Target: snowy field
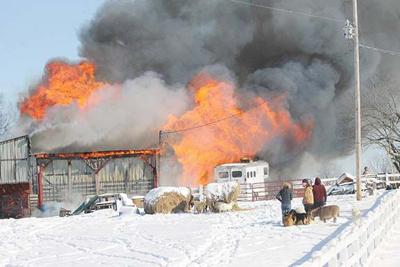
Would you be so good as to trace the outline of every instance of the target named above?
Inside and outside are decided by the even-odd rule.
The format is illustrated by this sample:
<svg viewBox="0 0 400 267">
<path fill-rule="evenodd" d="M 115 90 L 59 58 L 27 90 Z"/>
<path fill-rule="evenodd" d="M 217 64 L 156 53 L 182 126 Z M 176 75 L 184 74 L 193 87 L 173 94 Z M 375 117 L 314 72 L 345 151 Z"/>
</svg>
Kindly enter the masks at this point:
<svg viewBox="0 0 400 267">
<path fill-rule="evenodd" d="M 110 210 L 106 210 L 80 216 L 67 217 L 33 218 L 0 220 L 0 266 L 86 266 L 90 264 L 109 266 L 267 266 L 291 266 L 300 265 L 309 259 L 310 255 L 343 230 L 351 221 L 351 209 L 355 204 L 354 195 L 329 197 L 329 204 L 338 204 L 342 211 L 337 223 L 330 222 L 325 224 L 318 221 L 311 225 L 284 228 L 281 224 L 280 206 L 278 201 L 269 201 L 254 203 L 241 203 L 241 207 L 251 209 L 246 211 L 216 214 L 133 215 L 129 209 L 119 216 Z M 359 208 L 364 213 L 374 205 L 379 196 L 369 197 L 361 202 Z M 292 207 L 301 206 L 301 199 L 294 199 Z"/>
</svg>

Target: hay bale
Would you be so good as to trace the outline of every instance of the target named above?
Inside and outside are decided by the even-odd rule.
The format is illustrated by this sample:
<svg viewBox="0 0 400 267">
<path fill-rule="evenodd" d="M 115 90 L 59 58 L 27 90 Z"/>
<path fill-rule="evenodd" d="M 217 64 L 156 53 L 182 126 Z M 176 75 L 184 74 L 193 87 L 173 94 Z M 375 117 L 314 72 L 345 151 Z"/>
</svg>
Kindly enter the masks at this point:
<svg viewBox="0 0 400 267">
<path fill-rule="evenodd" d="M 143 208 L 144 206 L 144 196 L 136 196 L 132 197 L 132 202 L 135 206 L 139 208 Z"/>
<path fill-rule="evenodd" d="M 233 202 L 228 203 L 222 202 L 215 202 L 213 206 L 214 210 L 214 212 L 220 213 L 222 212 L 226 212 L 233 211 L 233 210 L 235 203 Z"/>
<path fill-rule="evenodd" d="M 182 187 L 159 187 L 154 189 L 153 189 L 145 196 L 144 201 L 144 210 L 146 214 L 150 214 L 161 213 L 165 214 L 172 213 L 188 212 L 190 207 L 190 203 L 192 199 L 191 191 L 190 188 Z"/>
<path fill-rule="evenodd" d="M 236 203 L 238 198 L 240 194 L 240 187 L 239 183 L 235 182 L 227 182 L 225 183 L 211 183 L 206 186 L 204 190 L 206 198 L 206 202 L 208 207 L 210 211 L 215 212 L 225 212 L 229 211 L 238 210 L 238 207 Z"/>
<path fill-rule="evenodd" d="M 228 182 L 224 183 L 212 183 L 208 184 L 205 188 L 205 191 L 206 199 L 212 200 L 218 202 L 223 202 L 228 204 L 234 202 L 236 202 L 240 194 L 240 187 L 239 183 L 235 182 Z"/>
<path fill-rule="evenodd" d="M 197 213 L 202 213 L 206 212 L 207 208 L 207 204 L 206 201 L 193 201 L 194 211 Z"/>
</svg>

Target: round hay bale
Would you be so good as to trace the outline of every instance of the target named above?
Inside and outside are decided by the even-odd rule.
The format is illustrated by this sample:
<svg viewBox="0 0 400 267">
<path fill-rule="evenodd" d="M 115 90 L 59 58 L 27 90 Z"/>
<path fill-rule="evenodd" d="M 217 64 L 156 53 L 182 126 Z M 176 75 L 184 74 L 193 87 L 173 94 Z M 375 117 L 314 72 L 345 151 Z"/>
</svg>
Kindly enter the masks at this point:
<svg viewBox="0 0 400 267">
<path fill-rule="evenodd" d="M 190 188 L 182 187 L 160 187 L 151 190 L 144 198 L 144 210 L 146 214 L 151 214 L 160 213 L 164 214 L 173 213 L 178 213 L 190 211 L 189 210 L 192 197 Z"/>
</svg>

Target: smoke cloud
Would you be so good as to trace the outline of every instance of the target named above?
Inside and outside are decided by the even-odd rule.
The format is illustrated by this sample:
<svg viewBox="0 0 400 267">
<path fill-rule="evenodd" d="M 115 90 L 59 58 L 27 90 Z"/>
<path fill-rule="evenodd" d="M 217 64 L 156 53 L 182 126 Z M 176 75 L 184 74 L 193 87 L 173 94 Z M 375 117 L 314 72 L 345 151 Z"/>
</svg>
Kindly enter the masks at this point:
<svg viewBox="0 0 400 267">
<path fill-rule="evenodd" d="M 106 2 L 98 11 L 92 21 L 83 27 L 80 36 L 81 43 L 80 54 L 96 64 L 98 79 L 122 84 L 119 89 L 112 85 L 94 96 L 105 100 L 103 105 L 90 111 L 84 115 L 78 113 L 76 107 L 54 108 L 50 117 L 35 130 L 34 137 L 40 134 L 39 148 L 44 149 L 56 149 L 60 139 L 65 140 L 64 147 L 75 148 L 102 144 L 108 147 L 132 147 L 150 145 L 157 140 L 156 132 L 166 119 L 166 114 L 179 114 L 191 104 L 183 87 L 200 69 L 218 64 L 226 67 L 240 89 L 239 94 L 255 94 L 267 98 L 272 95 L 286 94 L 286 105 L 292 117 L 299 121 L 306 117 L 312 117 L 315 122 L 313 137 L 306 150 L 295 154 L 283 151 L 276 144 L 265 146 L 259 156 L 270 161 L 275 169 L 286 170 L 292 162 L 301 163 L 303 156 L 328 160 L 352 152 L 354 131 L 349 122 L 352 118 L 352 44 L 344 39 L 342 30 L 346 18 L 351 17 L 351 4 L 343 1 L 299 0 L 295 2 L 288 0 L 250 1 L 254 4 L 266 5 L 334 18 L 338 21 L 301 16 L 243 4 L 238 2 L 215 0 L 202 1 L 172 0 L 168 1 L 152 0 L 117 0 Z M 400 2 L 393 0 L 382 2 L 367 0 L 360 5 L 361 40 L 367 44 L 397 50 L 394 44 L 400 44 L 400 30 L 397 26 L 400 13 Z M 397 62 L 374 52 L 362 49 L 362 81 L 378 73 L 392 71 Z M 123 97 L 116 103 L 112 96 L 119 90 Z"/>
<path fill-rule="evenodd" d="M 178 114 L 187 108 L 188 98 L 186 88 L 179 86 L 167 86 L 157 73 L 148 72 L 137 78 L 126 81 L 120 85 L 109 85 L 93 94 L 89 99 L 90 109 L 83 112 L 74 104 L 66 107 L 60 106 L 55 106 L 48 110 L 48 115 L 34 127 L 31 137 L 34 151 L 78 151 L 84 151 L 116 149 L 134 149 L 153 148 L 157 146 L 159 128 L 166 120 L 168 115 Z M 25 125 L 32 127 L 32 123 L 29 119 Z"/>
</svg>

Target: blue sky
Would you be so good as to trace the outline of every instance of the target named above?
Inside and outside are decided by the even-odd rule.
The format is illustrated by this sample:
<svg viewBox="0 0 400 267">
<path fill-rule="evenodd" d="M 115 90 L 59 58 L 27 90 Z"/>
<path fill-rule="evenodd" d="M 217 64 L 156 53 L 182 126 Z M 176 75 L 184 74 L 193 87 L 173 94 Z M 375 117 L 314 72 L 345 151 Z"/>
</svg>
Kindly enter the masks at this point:
<svg viewBox="0 0 400 267">
<path fill-rule="evenodd" d="M 55 57 L 73 60 L 79 59 L 78 52 L 79 44 L 78 35 L 82 26 L 90 22 L 96 11 L 102 4 L 105 0 L 71 0 L 65 1 L 43 0 L 34 1 L 30 0 L 14 0 L 10 1 L 2 1 L 0 13 L 0 91 L 8 101 L 15 102 L 20 92 L 25 91 L 28 86 L 34 81 L 40 78 L 46 62 Z"/>
</svg>

